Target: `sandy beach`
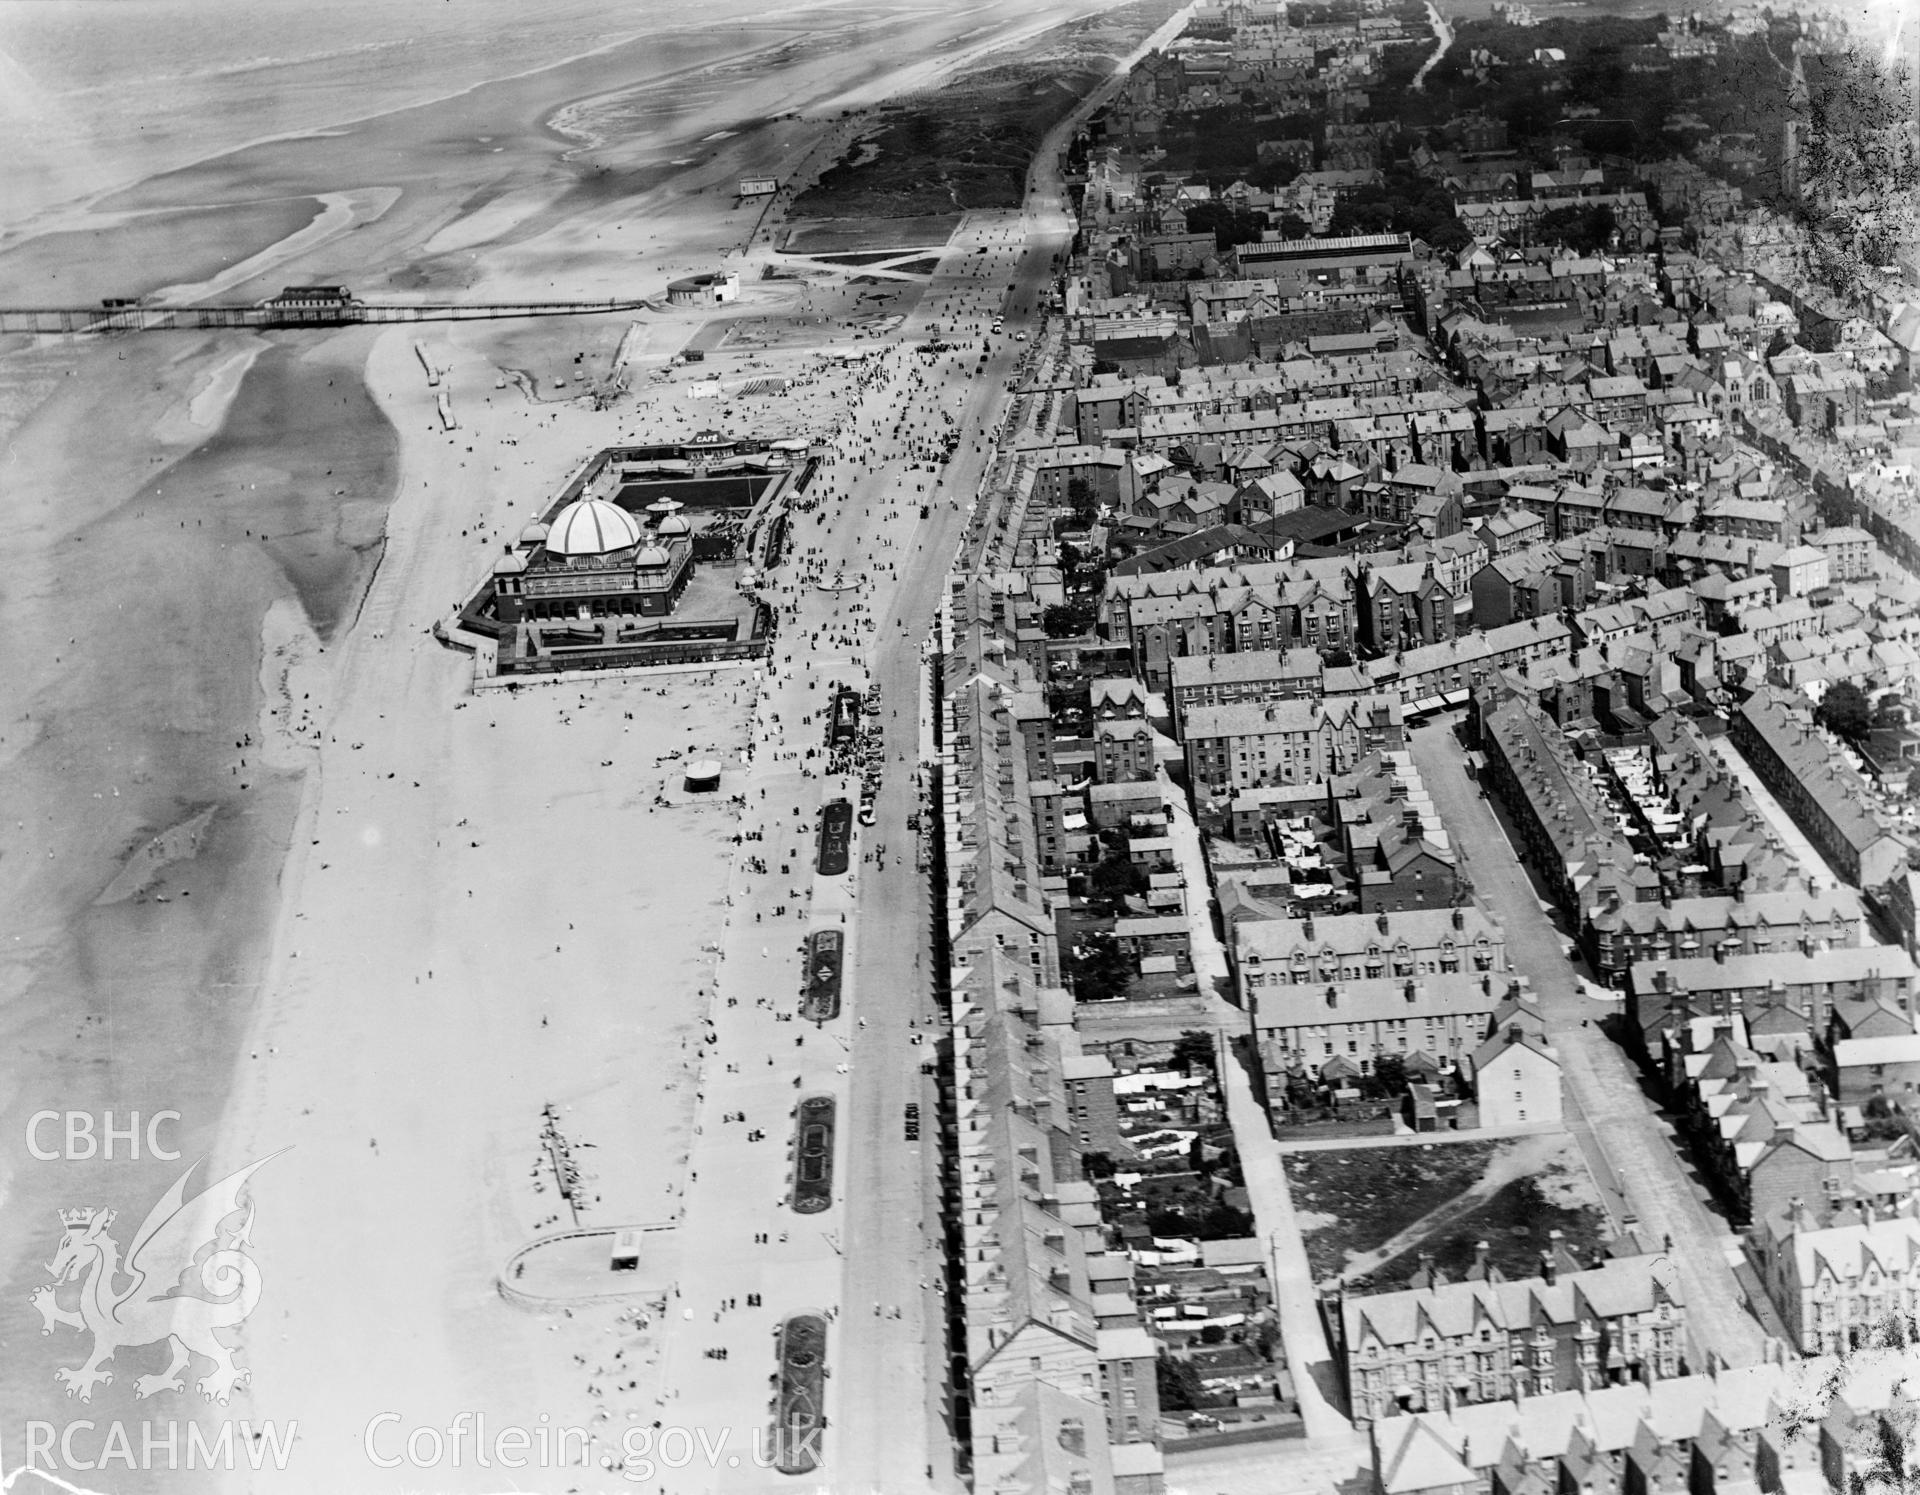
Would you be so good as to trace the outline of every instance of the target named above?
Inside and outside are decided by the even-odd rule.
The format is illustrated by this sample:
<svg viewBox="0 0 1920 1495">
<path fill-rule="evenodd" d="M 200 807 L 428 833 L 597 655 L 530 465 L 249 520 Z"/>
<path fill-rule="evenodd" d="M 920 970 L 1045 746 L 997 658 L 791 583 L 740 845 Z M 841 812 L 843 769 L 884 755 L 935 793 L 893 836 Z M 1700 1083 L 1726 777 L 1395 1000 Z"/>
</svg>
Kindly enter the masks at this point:
<svg viewBox="0 0 1920 1495">
<path fill-rule="evenodd" d="M 836 320 L 912 309 L 920 281 L 759 280 L 755 260 L 739 307 L 612 318 L 293 334 L 165 334 L 93 344 L 0 345 L 0 420 L 16 562 L 0 590 L 0 897 L 13 914 L 0 962 L 0 1195 L 9 1206 L 0 1229 L 0 1458 L 11 1468 L 27 1422 L 299 1424 L 284 1471 L 234 1473 L 234 1490 L 497 1489 L 497 1470 L 370 1471 L 365 1432 L 384 1413 L 441 1429 L 464 1411 L 520 1427 L 619 1418 L 598 1369 L 615 1351 L 659 1392 L 649 1338 L 613 1306 L 558 1323 L 508 1303 L 497 1278 L 560 1209 L 542 1169 L 542 1108 L 551 1104 L 596 1185 L 590 1225 L 671 1221 L 698 1089 L 698 1044 L 742 826 L 730 793 L 689 803 L 678 767 L 694 751 L 744 770 L 759 679 L 751 670 L 472 694 L 473 662 L 427 632 L 587 454 L 614 441 L 703 429 L 822 435 L 846 414 L 854 376 L 820 357 Z M 836 7 L 609 49 L 399 112 L 211 158 L 61 209 L 0 245 L 0 273 L 41 301 L 158 291 L 249 299 L 291 282 L 341 279 L 370 295 L 632 296 L 737 250 L 758 217 L 732 195 L 737 176 L 824 165 L 849 125 L 804 110 L 928 80 L 920 61 L 1031 34 L 1031 11 L 997 2 L 959 16 L 928 6 Z M 63 1208 L 111 1206 L 123 1247 L 151 1203 L 198 1157 L 203 1181 L 271 1155 L 251 1184 L 263 1295 L 240 1340 L 251 1383 L 212 1407 L 191 1386 L 138 1398 L 134 1379 L 165 1367 L 164 1347 L 131 1342 L 88 1404 L 68 1400 L 53 1371 L 84 1359 L 88 1339 L 64 1327 L 45 1339 L 28 1295 L 46 1284 Z M 168 1113 L 162 1157 L 88 1156 L 35 1114 Z M 698 336 L 719 398 L 651 378 Z M 207 1489 L 205 1474 L 109 1466 L 108 1489 Z M 609 376 L 622 349 L 635 396 L 601 411 L 576 396 L 580 375 Z M 418 335 L 442 370 L 460 428 L 444 431 L 412 346 Z M 785 400 L 739 393 L 763 374 L 803 380 Z"/>
</svg>

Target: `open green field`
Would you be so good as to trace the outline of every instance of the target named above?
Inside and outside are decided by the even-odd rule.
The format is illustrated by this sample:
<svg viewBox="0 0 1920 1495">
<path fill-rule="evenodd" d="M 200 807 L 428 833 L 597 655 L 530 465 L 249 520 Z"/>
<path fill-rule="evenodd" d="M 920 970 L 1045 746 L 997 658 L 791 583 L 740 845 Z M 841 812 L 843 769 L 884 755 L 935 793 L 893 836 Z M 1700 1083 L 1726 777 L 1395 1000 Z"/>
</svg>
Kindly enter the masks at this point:
<svg viewBox="0 0 1920 1495">
<path fill-rule="evenodd" d="M 1601 1201 L 1572 1137 L 1557 1133 L 1500 1141 L 1369 1147 L 1291 1154 L 1286 1158 L 1289 1182 L 1316 1280 L 1339 1278 L 1380 1291 L 1397 1290 L 1418 1266 L 1421 1252 L 1432 1252 L 1437 1267 L 1457 1280 L 1474 1260 L 1476 1243 L 1486 1241 L 1492 1263 L 1510 1277 L 1535 1275 L 1551 1230 L 1560 1230 L 1568 1247 L 1584 1261 L 1607 1236 L 1607 1221 Z"/>
<path fill-rule="evenodd" d="M 847 256 L 872 252 L 876 260 L 909 250 L 944 246 L 961 219 L 960 213 L 939 213 L 897 218 L 875 217 L 803 219 L 796 222 L 781 247 L 784 253 Z"/>
</svg>

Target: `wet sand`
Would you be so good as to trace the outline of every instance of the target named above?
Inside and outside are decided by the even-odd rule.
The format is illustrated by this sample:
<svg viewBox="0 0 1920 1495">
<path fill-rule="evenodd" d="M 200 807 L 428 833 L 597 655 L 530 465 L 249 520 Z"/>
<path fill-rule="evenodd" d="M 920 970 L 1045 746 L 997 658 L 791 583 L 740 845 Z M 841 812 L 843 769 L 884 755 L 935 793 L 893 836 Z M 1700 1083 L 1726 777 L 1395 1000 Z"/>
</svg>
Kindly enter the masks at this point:
<svg viewBox="0 0 1920 1495">
<path fill-rule="evenodd" d="M 206 279 L 243 260 L 254 245 L 271 245 L 300 231 L 320 215 L 323 205 L 311 196 L 235 204 L 145 212 L 131 219 L 109 218 L 110 227 L 52 232 L 0 250 L 0 270 L 10 305 L 89 306 L 106 297 L 143 296 L 173 281 Z"/>
<path fill-rule="evenodd" d="M 395 444 L 359 379 L 370 334 L 359 330 L 303 347 L 266 346 L 236 390 L 224 429 L 208 441 L 220 373 L 244 338 L 170 338 L 81 351 L 56 394 L 11 435 L 7 458 L 15 470 L 70 473 L 78 481 L 23 494 L 16 543 L 24 562 L 0 592 L 9 701 L 0 730 L 0 825 L 6 826 L 0 892 L 15 917 L 0 963 L 0 1045 L 8 1055 L 0 1176 L 9 1208 L 8 1279 L 0 1339 L 34 1348 L 0 1369 L 0 1402 L 12 1416 L 71 1417 L 49 1365 L 78 1361 L 73 1344 L 43 1340 L 27 1298 L 58 1235 L 56 1210 L 84 1203 L 121 1203 L 134 1218 L 191 1158 L 216 1147 L 233 1059 L 251 1019 L 305 763 L 265 764 L 259 743 L 261 621 L 288 590 L 329 631 L 349 613 L 377 556 Z M 183 1114 L 164 1136 L 182 1162 L 33 1159 L 24 1149 L 28 1117 L 40 1109 Z M 156 836 L 199 819 L 199 832 L 127 897 L 99 901 Z"/>
</svg>

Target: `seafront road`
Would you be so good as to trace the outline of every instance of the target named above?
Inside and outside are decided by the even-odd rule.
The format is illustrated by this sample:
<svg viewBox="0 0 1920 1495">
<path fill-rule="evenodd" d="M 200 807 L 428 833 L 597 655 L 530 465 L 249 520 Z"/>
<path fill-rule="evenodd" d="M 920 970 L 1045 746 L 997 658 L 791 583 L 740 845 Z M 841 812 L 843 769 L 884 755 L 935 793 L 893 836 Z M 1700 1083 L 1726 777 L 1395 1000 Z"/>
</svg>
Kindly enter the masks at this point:
<svg viewBox="0 0 1920 1495">
<path fill-rule="evenodd" d="M 885 375 L 848 413 L 837 462 L 821 478 L 837 495 L 794 522 L 792 545 L 825 575 L 862 579 L 859 594 L 825 592 L 805 582 L 797 553 L 781 572 L 782 598 L 798 607 L 776 642 L 742 829 L 765 828 L 766 839 L 741 848 L 767 861 L 769 876 L 736 876 L 711 1009 L 716 1037 L 703 1079 L 699 1131 L 688 1165 L 681 1268 L 659 1380 L 666 1426 L 746 1430 L 767 1424 L 775 1327 L 799 1310 L 832 1310 L 822 1464 L 800 1479 L 743 1463 L 681 1471 L 674 1489 L 720 1492 L 818 1487 L 844 1492 L 958 1491 L 945 1340 L 936 1078 L 922 1073 L 942 1026 L 931 970 L 932 891 L 913 863 L 926 700 L 922 652 L 1023 355 L 1034 348 L 1040 300 L 1072 235 L 1055 159 L 1077 124 L 1112 88 L 1099 90 L 1041 143 L 1025 209 L 969 213 L 951 239 L 927 291 L 891 342 Z M 885 777 L 846 878 L 812 877 L 813 819 L 830 788 L 798 756 L 823 741 L 819 715 L 834 681 L 878 684 Z M 840 1102 L 833 1208 L 804 1218 L 785 1209 L 787 1111 L 801 1094 L 832 1093 Z M 805 932 L 838 925 L 849 933 L 842 1016 L 822 1030 L 774 1017 L 796 1008 Z M 952 415 L 960 438 L 951 462 L 936 474 L 911 461 L 890 433 L 896 420 L 925 422 L 932 409 Z M 912 350 L 936 323 L 966 354 L 925 363 Z M 1005 314 L 1008 335 L 991 338 L 986 367 L 977 369 L 973 350 L 994 314 Z M 919 1105 L 920 1139 L 905 1138 L 907 1105 Z M 1184 25 L 1184 10 L 1147 43 L 1161 44 Z M 808 639 L 852 632 L 854 645 Z M 760 1295 L 757 1309 L 716 1307 Z M 750 1125 L 720 1119 L 746 1111 Z"/>
<path fill-rule="evenodd" d="M 681 1264 L 660 1375 L 665 1426 L 732 1430 L 735 1441 L 767 1421 L 773 1331 L 786 1315 L 829 1309 L 827 1426 L 815 1479 L 838 1491 L 958 1489 L 951 1451 L 942 1290 L 936 1079 L 921 1072 L 939 1032 L 932 977 L 930 889 L 913 865 L 915 837 L 905 821 L 919 807 L 923 647 L 1024 343 L 996 337 L 986 368 L 976 374 L 973 333 L 964 357 L 925 362 L 911 350 L 932 323 L 963 327 L 1009 306 L 1031 314 L 1068 232 L 1063 219 L 1031 234 L 1024 214 L 970 214 L 872 384 L 849 412 L 837 460 L 815 481 L 822 507 L 794 517 L 793 555 L 776 578 L 782 601 L 798 608 L 783 624 L 762 698 L 743 829 L 764 835 L 741 850 L 767 862 L 767 875 L 735 874 L 711 1007 L 713 1028 L 685 1197 Z M 844 877 L 816 878 L 811 860 L 815 818 L 824 799 L 857 786 L 820 778 L 821 712 L 835 683 L 881 686 L 877 725 L 886 767 L 872 825 L 856 831 L 857 860 Z M 833 1208 L 801 1217 L 786 1208 L 788 1112 L 801 1094 L 832 1093 L 840 1104 Z M 849 937 L 842 1016 L 822 1029 L 776 1016 L 796 1009 L 806 931 L 840 926 Z M 952 414 L 962 437 L 952 462 L 937 473 L 911 461 L 891 433 L 896 418 L 926 424 L 930 409 Z M 678 1488 L 711 1492 L 786 1487 L 790 1476 L 743 1464 L 680 1471 Z M 860 591 L 827 592 L 801 572 L 859 579 Z M 905 1138 L 906 1105 L 920 1106 L 920 1139 Z"/>
</svg>

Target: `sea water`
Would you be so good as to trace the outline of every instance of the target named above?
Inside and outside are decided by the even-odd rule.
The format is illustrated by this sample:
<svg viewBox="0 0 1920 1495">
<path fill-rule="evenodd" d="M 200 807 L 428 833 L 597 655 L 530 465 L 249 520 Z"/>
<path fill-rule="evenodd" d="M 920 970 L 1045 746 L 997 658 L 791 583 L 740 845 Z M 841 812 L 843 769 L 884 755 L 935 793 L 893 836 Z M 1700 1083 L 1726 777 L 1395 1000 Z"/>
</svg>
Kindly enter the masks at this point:
<svg viewBox="0 0 1920 1495">
<path fill-rule="evenodd" d="M 46 0 L 42 3 L 0 5 L 0 133 L 7 141 L 7 161 L 0 168 L 0 232 L 16 230 L 51 209 L 273 136 L 313 132 L 463 91 L 486 81 L 537 70 L 632 38 L 700 30 L 723 46 L 728 28 L 765 21 L 773 7 L 740 0 L 443 0 L 256 0 Z"/>
</svg>

